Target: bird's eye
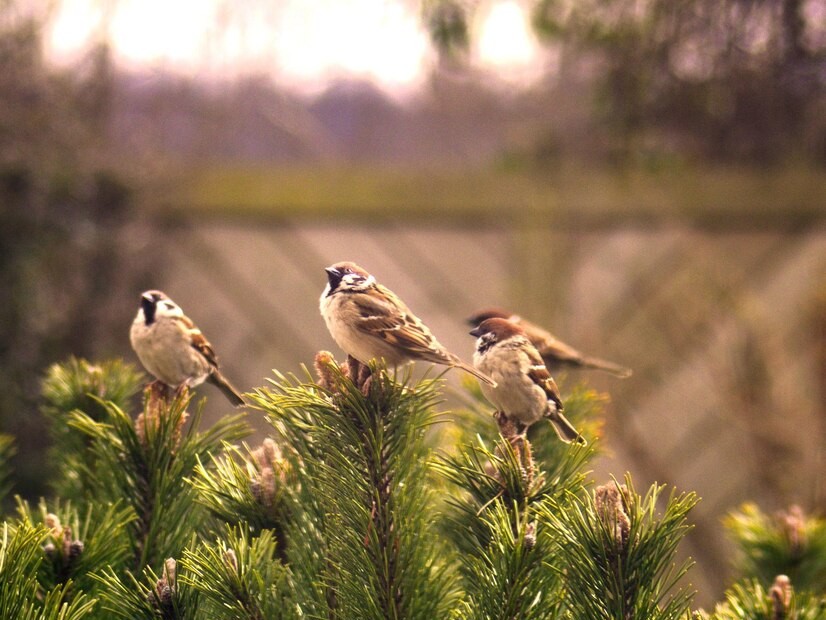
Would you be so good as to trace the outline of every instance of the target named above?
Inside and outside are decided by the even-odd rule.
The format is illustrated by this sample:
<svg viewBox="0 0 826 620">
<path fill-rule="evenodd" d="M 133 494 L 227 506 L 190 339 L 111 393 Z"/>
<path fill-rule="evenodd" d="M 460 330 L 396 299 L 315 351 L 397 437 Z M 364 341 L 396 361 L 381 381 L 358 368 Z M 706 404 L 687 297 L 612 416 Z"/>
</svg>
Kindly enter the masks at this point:
<svg viewBox="0 0 826 620">
<path fill-rule="evenodd" d="M 168 310 L 174 310 L 175 306 L 173 303 L 168 302 L 164 302 L 164 307 Z"/>
</svg>

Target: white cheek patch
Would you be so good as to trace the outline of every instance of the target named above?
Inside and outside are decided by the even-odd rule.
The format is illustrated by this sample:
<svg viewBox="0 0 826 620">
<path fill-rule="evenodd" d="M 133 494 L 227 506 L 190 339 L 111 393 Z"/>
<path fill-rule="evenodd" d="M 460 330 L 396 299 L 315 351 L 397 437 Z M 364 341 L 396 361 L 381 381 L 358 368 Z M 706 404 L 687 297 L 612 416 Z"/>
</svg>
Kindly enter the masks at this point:
<svg viewBox="0 0 826 620">
<path fill-rule="evenodd" d="M 357 291 L 365 290 L 371 287 L 375 282 L 375 278 L 371 275 L 366 278 L 358 274 L 346 274 L 342 279 L 345 288 Z"/>
<path fill-rule="evenodd" d="M 180 317 L 184 315 L 180 307 L 173 302 L 169 301 L 164 301 L 159 303 L 157 307 L 158 315 L 163 316 Z"/>
</svg>

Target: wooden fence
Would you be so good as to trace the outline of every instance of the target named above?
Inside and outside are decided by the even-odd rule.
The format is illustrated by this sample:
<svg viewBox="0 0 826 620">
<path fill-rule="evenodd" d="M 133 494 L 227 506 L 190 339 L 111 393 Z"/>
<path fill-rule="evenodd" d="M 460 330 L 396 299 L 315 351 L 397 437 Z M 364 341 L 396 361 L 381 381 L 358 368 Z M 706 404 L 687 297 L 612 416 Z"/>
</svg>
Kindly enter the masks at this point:
<svg viewBox="0 0 826 620">
<path fill-rule="evenodd" d="M 594 475 L 598 482 L 630 470 L 641 489 L 656 481 L 699 492 L 702 501 L 691 517 L 696 527 L 683 550 L 699 562 L 690 579 L 704 595 L 718 595 L 727 581 L 731 557 L 719 522 L 722 514 L 751 498 L 770 511 L 797 502 L 809 510 L 826 508 L 823 449 L 826 443 L 824 356 L 826 332 L 826 227 L 819 218 L 758 226 L 746 216 L 707 224 L 674 220 L 619 220 L 611 225 L 514 218 L 451 219 L 351 220 L 345 212 L 317 217 L 245 218 L 241 217 L 179 218 L 158 237 L 166 261 L 157 283 L 175 298 L 211 338 L 228 374 L 243 390 L 262 385 L 273 369 L 297 372 L 320 348 L 338 352 L 318 314 L 318 298 L 325 284 L 324 266 L 343 259 L 358 261 L 408 302 L 447 347 L 469 360 L 474 344 L 462 319 L 479 307 L 501 304 L 541 323 L 581 350 L 633 367 L 634 375 L 625 381 L 592 373 L 559 377 L 562 388 L 582 379 L 611 396 L 605 433 L 610 454 L 598 461 Z M 219 398 L 208 402 L 213 415 L 224 412 Z"/>
</svg>

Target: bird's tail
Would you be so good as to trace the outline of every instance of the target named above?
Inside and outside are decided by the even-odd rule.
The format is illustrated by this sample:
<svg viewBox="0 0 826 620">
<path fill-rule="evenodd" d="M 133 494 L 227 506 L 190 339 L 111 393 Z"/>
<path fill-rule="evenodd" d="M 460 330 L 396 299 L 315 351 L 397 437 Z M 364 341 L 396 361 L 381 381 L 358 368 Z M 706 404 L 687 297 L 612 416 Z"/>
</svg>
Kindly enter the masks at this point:
<svg viewBox="0 0 826 620">
<path fill-rule="evenodd" d="M 246 403 L 240 394 L 218 370 L 214 369 L 207 378 L 207 381 L 218 387 L 231 403 L 237 407 Z"/>
<path fill-rule="evenodd" d="M 560 411 L 551 411 L 547 416 L 560 439 L 567 443 L 575 442 L 582 445 L 586 444 L 585 440 L 574 427 Z"/>
<path fill-rule="evenodd" d="M 454 360 L 452 366 L 460 368 L 474 376 L 481 381 L 493 387 L 497 385 L 495 381 L 487 375 L 479 371 L 472 366 L 460 360 Z"/>
<path fill-rule="evenodd" d="M 632 369 L 605 360 L 593 357 L 583 357 L 581 363 L 582 367 L 603 371 L 613 375 L 619 378 L 625 378 L 630 377 L 633 373 Z"/>
</svg>

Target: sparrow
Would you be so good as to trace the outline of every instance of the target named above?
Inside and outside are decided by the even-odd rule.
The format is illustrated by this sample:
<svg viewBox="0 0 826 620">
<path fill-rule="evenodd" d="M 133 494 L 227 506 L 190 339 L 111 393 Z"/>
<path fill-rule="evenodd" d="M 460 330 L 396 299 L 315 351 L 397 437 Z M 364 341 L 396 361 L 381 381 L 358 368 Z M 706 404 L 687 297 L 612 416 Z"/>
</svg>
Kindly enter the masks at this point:
<svg viewBox="0 0 826 620">
<path fill-rule="evenodd" d="M 632 375 L 632 370 L 609 361 L 584 355 L 573 347 L 563 342 L 541 327 L 524 319 L 517 315 L 498 308 L 492 308 L 480 311 L 467 319 L 467 323 L 473 326 L 477 326 L 486 319 L 493 318 L 501 318 L 506 319 L 520 326 L 525 332 L 528 338 L 539 352 L 546 366 L 554 370 L 566 367 L 578 369 L 592 369 L 604 371 L 620 378 L 626 378 Z"/>
<path fill-rule="evenodd" d="M 500 318 L 491 318 L 483 320 L 470 334 L 478 338 L 473 358 L 474 366 L 480 371 L 491 377 L 496 383 L 495 387 L 480 383 L 484 396 L 510 420 L 518 422 L 523 434 L 530 425 L 544 418 L 549 419 L 560 439 L 568 443 L 573 442 L 584 443 L 584 439 L 562 413 L 563 405 L 558 387 L 546 368 L 538 351 L 531 343 L 524 329 L 514 322 Z"/>
<path fill-rule="evenodd" d="M 219 388 L 234 406 L 244 404 L 244 400 L 238 392 L 219 371 L 216 355 L 211 345 L 200 331 L 175 302 L 170 299 L 161 291 L 151 290 L 142 293 L 139 309 L 130 329 L 130 339 L 132 347 L 146 370 L 162 383 L 174 388 L 182 386 L 195 387 L 206 380 Z"/>
<path fill-rule="evenodd" d="M 328 278 L 328 282 L 320 298 L 320 310 L 331 336 L 343 351 L 362 364 L 367 365 L 370 360 L 382 358 L 390 365 L 395 367 L 415 360 L 422 360 L 452 367 L 458 367 L 475 376 L 484 384 L 494 386 L 493 380 L 445 349 L 436 339 L 424 323 L 391 291 L 377 282 L 366 270 L 351 262 L 339 262 L 325 269 Z"/>
</svg>

